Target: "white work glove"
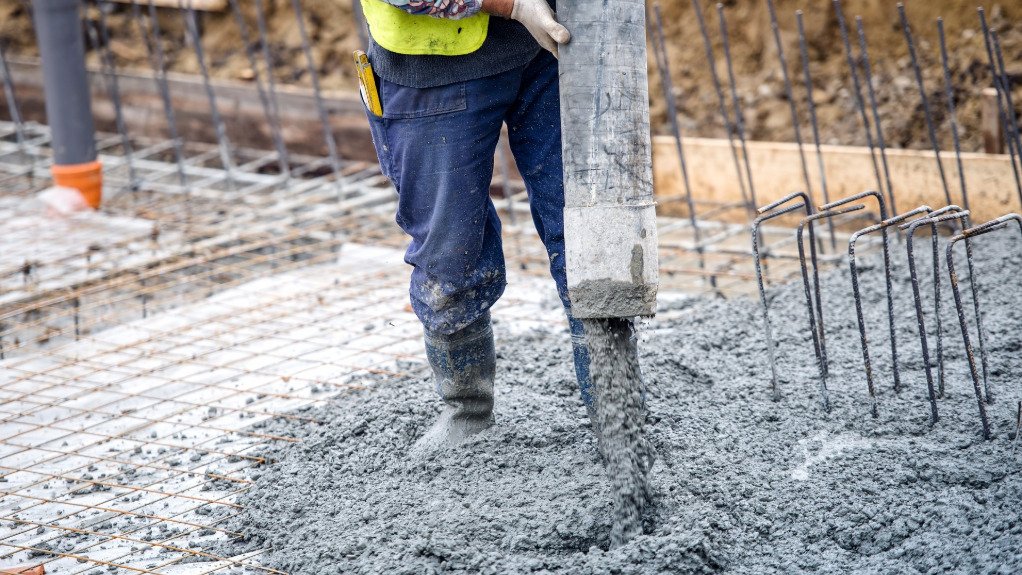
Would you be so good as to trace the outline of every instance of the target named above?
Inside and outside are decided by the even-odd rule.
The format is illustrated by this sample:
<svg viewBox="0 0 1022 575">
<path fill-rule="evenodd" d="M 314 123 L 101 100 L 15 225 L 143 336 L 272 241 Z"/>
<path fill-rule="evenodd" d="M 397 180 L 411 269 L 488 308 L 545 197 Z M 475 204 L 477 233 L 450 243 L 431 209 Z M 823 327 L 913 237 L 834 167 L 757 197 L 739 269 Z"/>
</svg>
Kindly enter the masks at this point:
<svg viewBox="0 0 1022 575">
<path fill-rule="evenodd" d="M 523 24 L 542 47 L 558 57 L 558 45 L 567 43 L 571 36 L 567 29 L 557 21 L 556 15 L 550 7 L 546 0 L 515 0 L 511 14 L 511 18 Z"/>
</svg>

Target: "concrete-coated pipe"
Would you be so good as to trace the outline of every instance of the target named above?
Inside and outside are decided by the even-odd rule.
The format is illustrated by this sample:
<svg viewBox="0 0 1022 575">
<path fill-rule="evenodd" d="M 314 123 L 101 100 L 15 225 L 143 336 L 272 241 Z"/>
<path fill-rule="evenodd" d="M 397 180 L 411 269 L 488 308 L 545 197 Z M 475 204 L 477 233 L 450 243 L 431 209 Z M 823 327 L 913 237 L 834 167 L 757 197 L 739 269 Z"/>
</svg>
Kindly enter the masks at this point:
<svg viewBox="0 0 1022 575">
<path fill-rule="evenodd" d="M 80 14 L 81 0 L 33 0 L 34 23 L 42 62 L 47 120 L 51 133 L 51 144 L 54 156 L 53 174 L 54 184 L 77 189 L 91 207 L 98 208 L 101 200 L 102 172 L 97 157 L 90 91 L 85 65 L 83 32 Z"/>
<path fill-rule="evenodd" d="M 560 48 L 560 91 L 565 190 L 565 229 L 568 284 L 573 316 L 580 318 L 600 318 L 646 316 L 655 314 L 658 283 L 657 239 L 650 138 L 644 0 L 560 0 L 557 5 L 559 18 L 572 34 L 570 43 Z"/>
</svg>

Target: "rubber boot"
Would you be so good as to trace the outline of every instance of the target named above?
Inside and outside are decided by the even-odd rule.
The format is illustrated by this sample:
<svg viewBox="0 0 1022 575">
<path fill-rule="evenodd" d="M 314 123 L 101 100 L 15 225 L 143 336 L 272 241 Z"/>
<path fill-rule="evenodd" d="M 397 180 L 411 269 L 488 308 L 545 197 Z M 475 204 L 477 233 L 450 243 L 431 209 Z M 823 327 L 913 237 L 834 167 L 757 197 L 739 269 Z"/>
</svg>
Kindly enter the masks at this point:
<svg viewBox="0 0 1022 575">
<path fill-rule="evenodd" d="M 412 447 L 411 456 L 418 458 L 458 445 L 474 435 L 493 425 L 493 388 L 495 373 L 495 350 L 489 312 L 465 328 L 451 335 L 426 332 L 425 341 L 427 356 L 435 376 L 437 393 L 446 405 L 435 423 Z"/>
</svg>

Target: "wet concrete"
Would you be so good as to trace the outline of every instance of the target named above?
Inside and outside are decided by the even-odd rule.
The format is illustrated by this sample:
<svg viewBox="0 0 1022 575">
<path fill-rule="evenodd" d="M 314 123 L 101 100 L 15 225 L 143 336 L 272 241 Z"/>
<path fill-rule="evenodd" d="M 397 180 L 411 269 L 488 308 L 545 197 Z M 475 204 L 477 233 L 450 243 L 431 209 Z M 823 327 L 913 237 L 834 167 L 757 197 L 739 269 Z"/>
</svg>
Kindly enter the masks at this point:
<svg viewBox="0 0 1022 575">
<path fill-rule="evenodd" d="M 307 412 L 325 425 L 273 422 L 265 429 L 300 437 L 302 443 L 273 446 L 268 453 L 278 463 L 261 468 L 241 502 L 246 508 L 230 525 L 248 536 L 217 552 L 236 553 L 264 546 L 268 565 L 296 573 L 1013 573 L 1022 571 L 1022 446 L 1012 452 L 1022 355 L 1021 250 L 1005 236 L 985 237 L 977 268 L 988 336 L 992 389 L 999 400 L 989 407 L 994 438 L 984 442 L 954 310 L 946 306 L 947 394 L 940 402 L 941 421 L 931 426 L 909 282 L 900 243 L 893 244 L 903 392 L 894 394 L 886 336 L 886 310 L 881 269 L 866 256 L 860 270 L 879 393 L 879 418 L 871 418 L 847 269 L 827 275 L 824 289 L 830 358 L 831 413 L 821 410 L 801 284 L 770 291 L 783 399 L 773 402 L 757 301 L 695 300 L 644 326 L 640 348 L 650 416 L 645 428 L 658 453 L 650 479 L 651 502 L 644 517 L 642 535 L 610 550 L 614 500 L 572 376 L 568 332 L 511 337 L 497 321 L 496 425 L 460 448 L 416 464 L 404 455 L 440 409 L 427 378 L 371 379 L 372 387 Z"/>
</svg>

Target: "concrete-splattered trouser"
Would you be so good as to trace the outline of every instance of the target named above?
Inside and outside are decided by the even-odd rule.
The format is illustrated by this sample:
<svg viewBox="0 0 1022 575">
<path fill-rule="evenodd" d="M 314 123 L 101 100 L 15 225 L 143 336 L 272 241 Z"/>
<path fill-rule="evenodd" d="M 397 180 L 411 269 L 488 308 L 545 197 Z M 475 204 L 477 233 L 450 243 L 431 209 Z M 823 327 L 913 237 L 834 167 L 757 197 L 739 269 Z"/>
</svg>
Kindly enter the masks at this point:
<svg viewBox="0 0 1022 575">
<path fill-rule="evenodd" d="M 446 405 L 438 421 L 412 449 L 422 455 L 455 444 L 491 425 L 495 356 L 489 309 L 501 297 L 506 284 L 500 220 L 489 194 L 495 152 L 503 125 L 507 124 L 510 147 L 526 185 L 535 226 L 549 254 L 550 270 L 571 323 L 576 372 L 585 404 L 593 406 L 589 362 L 581 322 L 571 319 L 565 268 L 563 225 L 564 198 L 556 47 L 570 40 L 568 32 L 556 21 L 554 0 L 361 0 L 372 40 L 368 53 L 382 112 L 367 111 L 381 167 L 396 187 L 399 197 L 396 221 L 411 238 L 404 260 L 413 267 L 410 288 L 411 305 L 424 326 L 427 355 L 436 378 L 437 391 Z"/>
</svg>

